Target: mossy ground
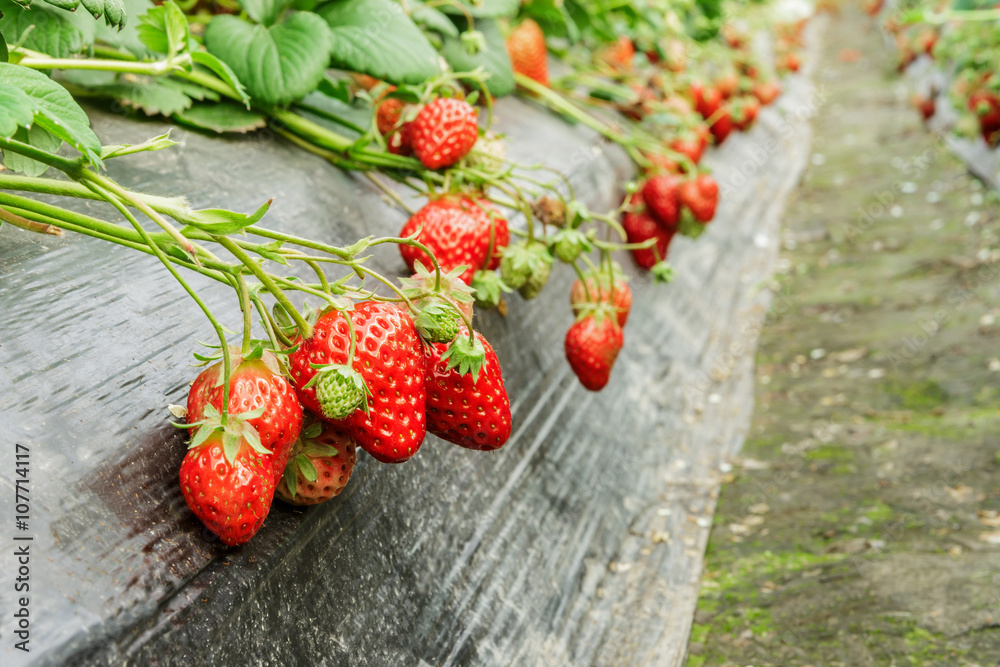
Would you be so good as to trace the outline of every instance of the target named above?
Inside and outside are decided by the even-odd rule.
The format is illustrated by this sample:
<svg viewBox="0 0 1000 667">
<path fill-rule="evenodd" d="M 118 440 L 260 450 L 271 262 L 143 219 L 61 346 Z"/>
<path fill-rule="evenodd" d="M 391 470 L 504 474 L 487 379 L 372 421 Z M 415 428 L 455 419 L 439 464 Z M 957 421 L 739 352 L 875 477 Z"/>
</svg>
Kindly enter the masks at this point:
<svg viewBox="0 0 1000 667">
<path fill-rule="evenodd" d="M 893 665 L 996 665 L 1000 654 L 1000 320 L 1000 211 L 997 196 L 974 178 L 919 122 L 878 31 L 858 10 L 846 7 L 828 25 L 815 81 L 829 98 L 813 120 L 814 138 L 812 162 L 787 212 L 776 305 L 761 340 L 757 370 L 756 415 L 733 480 L 723 488 L 708 550 L 700 601 L 689 645 L 688 666 Z"/>
</svg>

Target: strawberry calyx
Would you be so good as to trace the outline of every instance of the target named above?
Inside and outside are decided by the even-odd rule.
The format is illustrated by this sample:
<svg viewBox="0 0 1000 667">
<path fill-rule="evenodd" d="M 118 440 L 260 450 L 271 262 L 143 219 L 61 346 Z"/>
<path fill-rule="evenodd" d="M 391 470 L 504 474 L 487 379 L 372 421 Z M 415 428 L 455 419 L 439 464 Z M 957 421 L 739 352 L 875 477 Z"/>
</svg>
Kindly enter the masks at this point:
<svg viewBox="0 0 1000 667">
<path fill-rule="evenodd" d="M 367 397 L 371 394 L 362 376 L 350 366 L 341 364 L 314 364 L 309 365 L 318 372 L 302 388 L 316 387 L 315 393 L 324 417 L 331 420 L 345 419 L 359 408 L 368 411 Z"/>
<path fill-rule="evenodd" d="M 225 458 L 232 466 L 244 442 L 254 450 L 262 454 L 272 454 L 271 450 L 263 446 L 257 431 L 248 421 L 262 416 L 264 411 L 263 407 L 243 413 L 229 415 L 224 426 L 222 422 L 220 413 L 213 405 L 209 404 L 204 407 L 204 419 L 198 422 L 183 425 L 177 424 L 173 425 L 183 428 L 190 429 L 196 428 L 189 444 L 189 449 L 193 449 L 202 445 L 214 434 L 221 433 Z"/>
<path fill-rule="evenodd" d="M 681 210 L 680 220 L 677 227 L 677 233 L 690 238 L 695 239 L 699 237 L 706 229 L 706 225 L 698 221 L 690 210 L 686 207 Z"/>
<path fill-rule="evenodd" d="M 475 295 L 476 304 L 486 309 L 499 307 L 504 292 L 509 293 L 513 291 L 496 271 L 479 270 L 474 275 L 471 287 Z"/>
<path fill-rule="evenodd" d="M 471 318 L 472 313 L 471 304 L 475 301 L 474 290 L 460 278 L 469 268 L 464 265 L 458 266 L 448 272 L 441 271 L 440 276 L 431 268 L 426 267 L 423 263 L 418 261 L 414 264 L 415 274 L 409 278 L 401 278 L 402 294 L 415 303 L 419 308 L 421 302 L 434 302 L 441 303 L 442 299 L 456 303 L 460 311 Z"/>
<path fill-rule="evenodd" d="M 464 375 L 471 374 L 474 382 L 478 382 L 478 375 L 485 361 L 486 355 L 485 348 L 480 340 L 474 335 L 467 336 L 463 335 L 455 339 L 440 357 L 441 361 L 447 361 L 446 369 L 457 369 L 460 374 Z"/>
<path fill-rule="evenodd" d="M 650 273 L 655 283 L 662 284 L 667 284 L 673 281 L 674 277 L 674 268 L 665 260 L 661 260 L 655 264 L 650 270 Z"/>
<path fill-rule="evenodd" d="M 283 477 L 291 497 L 295 498 L 297 494 L 297 478 L 299 471 L 308 482 L 315 482 L 318 476 L 318 472 L 312 460 L 313 458 L 338 456 L 338 449 L 315 440 L 322 434 L 323 428 L 322 423 L 317 420 L 304 429 L 299 438 L 293 446 L 292 452 L 284 470 Z"/>
</svg>

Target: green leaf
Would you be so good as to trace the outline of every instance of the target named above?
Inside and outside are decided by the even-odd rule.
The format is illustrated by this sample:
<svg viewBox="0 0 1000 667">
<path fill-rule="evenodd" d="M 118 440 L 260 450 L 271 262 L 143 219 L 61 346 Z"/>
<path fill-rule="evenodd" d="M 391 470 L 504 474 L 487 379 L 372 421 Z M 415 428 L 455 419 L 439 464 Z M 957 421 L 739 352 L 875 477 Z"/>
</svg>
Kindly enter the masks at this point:
<svg viewBox="0 0 1000 667">
<path fill-rule="evenodd" d="M 245 88 L 231 68 L 227 64 L 220 60 L 215 56 L 205 51 L 195 51 L 191 55 L 194 62 L 209 69 L 238 93 L 246 108 L 250 109 L 250 100 Z"/>
<path fill-rule="evenodd" d="M 334 64 L 342 68 L 363 73 L 395 83 L 421 84 L 441 72 L 437 53 L 423 33 L 397 3 L 390 0 L 335 0 L 321 6 L 317 11 L 329 24 L 334 38 L 332 58 Z"/>
<path fill-rule="evenodd" d="M 318 472 L 310 459 L 306 455 L 300 454 L 296 456 L 296 462 L 305 479 L 310 482 L 315 482 L 318 476 Z"/>
<path fill-rule="evenodd" d="M 344 79 L 335 81 L 325 76 L 317 88 L 318 92 L 326 96 L 347 104 L 351 104 L 351 90 L 350 83 Z"/>
<path fill-rule="evenodd" d="M 425 29 L 434 31 L 440 33 L 442 36 L 459 37 L 459 30 L 455 25 L 446 15 L 436 8 L 418 4 L 413 7 L 410 16 L 417 24 L 422 25 Z"/>
<path fill-rule="evenodd" d="M 152 51 L 172 56 L 188 49 L 190 34 L 187 20 L 183 13 L 173 0 L 168 0 L 164 5 L 150 8 L 140 19 L 140 23 L 137 29 L 139 37 L 144 44 Z"/>
<path fill-rule="evenodd" d="M 266 25 L 273 25 L 279 19 L 286 8 L 291 4 L 291 0 L 239 0 L 239 3 L 246 12 L 248 16 L 256 22 Z"/>
<path fill-rule="evenodd" d="M 58 58 L 63 58 L 79 53 L 94 42 L 96 24 L 91 18 L 80 13 L 72 13 L 46 4 L 36 3 L 30 8 L 26 9 L 10 0 L 0 0 L 0 30 L 12 44 L 20 42 L 22 46 Z"/>
<path fill-rule="evenodd" d="M 34 100 L 20 88 L 0 88 L 0 137 L 7 138 L 14 136 L 18 129 L 31 125 L 34 115 L 38 108 Z"/>
<path fill-rule="evenodd" d="M 489 18 L 505 16 L 513 16 L 517 13 L 520 4 L 519 0 L 456 0 L 455 4 L 461 4 L 469 14 L 475 18 Z M 465 12 L 451 4 L 443 4 L 440 9 L 445 13 L 465 16 Z M 475 27 L 479 27 L 478 20 Z"/>
<path fill-rule="evenodd" d="M 233 104 L 220 103 L 197 105 L 175 114 L 175 118 L 181 122 L 202 129 L 222 133 L 245 133 L 266 127 L 266 117 L 261 114 L 254 112 Z"/>
<path fill-rule="evenodd" d="M 222 209 L 206 209 L 187 212 L 178 218 L 187 225 L 211 234 L 224 235 L 235 233 L 240 231 L 244 228 L 257 222 L 265 215 L 271 204 L 272 200 L 268 200 L 253 213 L 248 215 Z"/>
<path fill-rule="evenodd" d="M 148 115 L 173 115 L 191 107 L 193 102 L 184 83 L 173 80 L 148 77 L 140 77 L 135 81 L 125 81 L 105 86 L 101 86 L 93 89 L 118 100 L 124 106 L 142 110 Z"/>
<path fill-rule="evenodd" d="M 252 98 L 264 104 L 289 104 L 315 89 L 323 77 L 329 61 L 330 31 L 325 22 L 313 13 L 302 12 L 294 14 L 281 24 L 270 27 L 251 24 L 234 16 L 220 15 L 211 20 L 205 32 L 205 44 L 208 51 L 230 66 L 235 74 L 244 85 Z"/>
<path fill-rule="evenodd" d="M 64 141 L 51 134 L 37 125 L 33 125 L 30 129 L 19 128 L 12 138 L 51 153 L 58 151 Z M 6 152 L 4 158 L 4 163 L 7 168 L 13 171 L 22 173 L 30 177 L 40 176 L 48 170 L 48 165 L 12 152 Z"/>
<path fill-rule="evenodd" d="M 44 75 L 28 68 L 0 62 L 0 90 L 19 89 L 30 97 L 35 105 L 34 122 L 43 129 L 65 141 L 82 153 L 95 168 L 103 168 L 103 163 L 99 157 L 101 142 L 91 129 L 87 115 L 64 88 Z"/>
<path fill-rule="evenodd" d="M 475 27 L 483 36 L 485 44 L 479 52 L 473 55 L 468 52 L 460 38 L 446 37 L 441 52 L 453 69 L 460 72 L 468 72 L 481 67 L 490 75 L 485 85 L 496 98 L 513 93 L 516 87 L 512 70 L 503 35 L 495 21 L 482 19 L 475 22 Z"/>
</svg>

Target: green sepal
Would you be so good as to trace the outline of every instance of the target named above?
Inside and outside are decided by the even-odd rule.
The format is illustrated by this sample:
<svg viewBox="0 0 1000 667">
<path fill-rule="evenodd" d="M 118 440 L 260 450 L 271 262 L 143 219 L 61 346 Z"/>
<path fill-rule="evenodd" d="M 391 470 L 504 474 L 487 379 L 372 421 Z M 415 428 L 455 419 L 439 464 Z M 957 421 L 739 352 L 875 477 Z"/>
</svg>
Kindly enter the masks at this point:
<svg viewBox="0 0 1000 667">
<path fill-rule="evenodd" d="M 316 439 L 318 436 L 322 434 L 322 424 L 319 420 L 311 424 L 303 430 L 300 437 L 304 440 Z"/>
<path fill-rule="evenodd" d="M 695 239 L 705 232 L 706 226 L 695 219 L 693 214 L 687 208 L 683 208 L 677 230 L 677 233 L 690 238 Z"/>
<path fill-rule="evenodd" d="M 654 265 L 650 270 L 654 283 L 667 284 L 673 281 L 674 277 L 674 269 L 667 261 L 661 260 Z"/>
<path fill-rule="evenodd" d="M 459 373 L 463 375 L 472 374 L 474 383 L 478 381 L 478 375 L 485 361 L 485 348 L 481 341 L 475 336 L 471 337 L 463 335 L 455 340 L 441 356 L 441 361 L 447 361 L 446 369 L 451 370 L 457 368 Z"/>
<path fill-rule="evenodd" d="M 319 458 L 333 457 L 338 455 L 338 450 L 332 446 L 319 443 L 311 443 L 306 445 L 302 453 L 310 457 L 321 457 Z"/>
<path fill-rule="evenodd" d="M 288 461 L 284 470 L 283 477 L 289 492 L 290 496 L 294 499 L 297 494 L 297 467 L 294 459 Z"/>
<path fill-rule="evenodd" d="M 298 468 L 302 473 L 304 478 L 310 482 L 315 482 L 318 476 L 318 472 L 309 457 L 303 454 L 298 454 L 295 459 Z"/>
<path fill-rule="evenodd" d="M 227 429 L 223 433 L 223 442 L 224 454 L 227 461 L 232 465 L 235 463 L 235 459 L 241 447 L 241 437 Z"/>
<path fill-rule="evenodd" d="M 189 446 L 189 450 L 197 447 L 204 443 L 213 433 L 221 429 L 219 425 L 210 423 L 200 422 L 199 426 L 191 440 Z"/>
<path fill-rule="evenodd" d="M 591 241 L 584 233 L 575 228 L 567 227 L 558 231 L 550 240 L 549 247 L 553 256 L 566 263 L 570 263 L 576 260 L 581 254 L 590 252 L 594 249 Z"/>
<path fill-rule="evenodd" d="M 494 308 L 498 306 L 504 292 L 508 293 L 513 291 L 504 281 L 496 271 L 480 270 L 474 274 L 472 285 L 477 305 L 486 308 Z"/>
</svg>

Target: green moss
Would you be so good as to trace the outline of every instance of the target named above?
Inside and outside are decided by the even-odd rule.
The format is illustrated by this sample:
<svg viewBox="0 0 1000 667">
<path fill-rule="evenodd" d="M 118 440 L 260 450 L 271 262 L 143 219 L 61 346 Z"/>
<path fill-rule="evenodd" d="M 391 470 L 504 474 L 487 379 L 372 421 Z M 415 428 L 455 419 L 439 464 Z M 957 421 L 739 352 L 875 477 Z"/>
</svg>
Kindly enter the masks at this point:
<svg viewBox="0 0 1000 667">
<path fill-rule="evenodd" d="M 885 523 L 892 519 L 894 514 L 891 507 L 879 501 L 875 506 L 865 512 L 864 515 L 875 524 Z"/>
<path fill-rule="evenodd" d="M 818 461 L 829 461 L 833 462 L 844 463 L 852 461 L 854 457 L 854 452 L 846 447 L 834 445 L 824 445 L 820 447 L 806 452 L 805 456 L 807 460 Z"/>
<path fill-rule="evenodd" d="M 890 382 L 885 384 L 885 391 L 897 399 L 902 408 L 910 410 L 930 410 L 946 403 L 949 398 L 948 394 L 936 381 L 927 379 L 910 383 Z"/>
</svg>

